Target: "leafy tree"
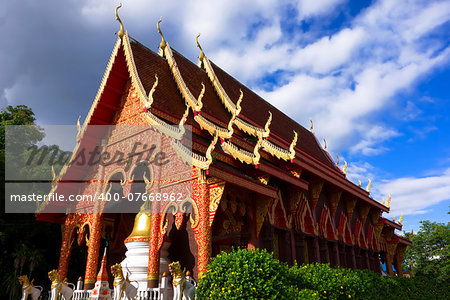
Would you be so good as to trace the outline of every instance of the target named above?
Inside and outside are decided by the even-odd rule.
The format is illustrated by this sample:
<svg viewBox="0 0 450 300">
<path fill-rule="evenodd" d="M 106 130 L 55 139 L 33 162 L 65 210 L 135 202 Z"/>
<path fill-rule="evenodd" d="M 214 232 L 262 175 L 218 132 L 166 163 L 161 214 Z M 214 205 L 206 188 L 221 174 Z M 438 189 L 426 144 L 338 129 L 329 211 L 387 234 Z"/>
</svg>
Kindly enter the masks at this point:
<svg viewBox="0 0 450 300">
<path fill-rule="evenodd" d="M 9 299 L 17 299 L 20 294 L 20 288 L 17 277 L 25 274 L 36 279 L 37 284 L 47 286 L 48 282 L 46 273 L 57 265 L 58 257 L 54 251 L 60 247 L 60 226 L 56 224 L 45 223 L 36 221 L 34 214 L 6 214 L 4 210 L 5 192 L 5 142 L 6 126 L 11 125 L 31 125 L 25 129 L 21 137 L 13 140 L 21 144 L 24 149 L 43 139 L 45 135 L 42 129 L 35 124 L 35 117 L 32 109 L 23 104 L 16 106 L 8 106 L 0 111 L 0 176 L 2 180 L 0 195 L 0 276 L 0 288 L 3 299 L 7 299 L 6 295 L 9 295 Z M 45 172 L 50 176 L 50 170 L 48 166 L 32 166 L 21 171 L 25 179 L 28 175 L 40 172 Z M 10 153 L 21 159 L 25 158 L 25 153 Z M 16 160 L 8 160 L 8 164 Z"/>
<path fill-rule="evenodd" d="M 421 226 L 419 232 L 416 234 L 412 235 L 413 246 L 408 248 L 405 254 L 405 264 L 411 267 L 414 274 L 418 276 L 423 275 L 441 282 L 450 282 L 450 258 L 449 253 L 450 249 L 449 245 L 450 231 L 450 223 L 440 223 L 427 221 L 421 221 Z M 411 233 L 405 233 L 406 237 L 410 237 Z"/>
</svg>

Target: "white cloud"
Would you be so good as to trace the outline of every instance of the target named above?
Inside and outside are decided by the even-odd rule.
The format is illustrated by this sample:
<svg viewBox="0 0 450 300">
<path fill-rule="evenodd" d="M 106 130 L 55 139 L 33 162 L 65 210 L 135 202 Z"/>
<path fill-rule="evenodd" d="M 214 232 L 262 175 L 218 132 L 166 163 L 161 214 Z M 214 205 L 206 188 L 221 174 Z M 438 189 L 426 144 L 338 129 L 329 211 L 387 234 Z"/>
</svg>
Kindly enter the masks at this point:
<svg viewBox="0 0 450 300">
<path fill-rule="evenodd" d="M 406 215 L 411 214 L 420 214 L 426 212 L 430 206 L 437 204 L 443 201 L 450 201 L 450 169 L 447 169 L 434 176 L 420 177 L 405 177 L 392 180 L 383 180 L 377 183 L 377 190 L 390 193 L 392 196 L 390 216 L 399 216 L 402 212 Z"/>
<path fill-rule="evenodd" d="M 332 12 L 335 7 L 340 4 L 346 1 L 342 0 L 317 0 L 313 1 L 309 0 L 298 0 L 297 3 L 298 14 L 298 18 L 301 20 L 304 18 L 326 14 Z"/>
</svg>

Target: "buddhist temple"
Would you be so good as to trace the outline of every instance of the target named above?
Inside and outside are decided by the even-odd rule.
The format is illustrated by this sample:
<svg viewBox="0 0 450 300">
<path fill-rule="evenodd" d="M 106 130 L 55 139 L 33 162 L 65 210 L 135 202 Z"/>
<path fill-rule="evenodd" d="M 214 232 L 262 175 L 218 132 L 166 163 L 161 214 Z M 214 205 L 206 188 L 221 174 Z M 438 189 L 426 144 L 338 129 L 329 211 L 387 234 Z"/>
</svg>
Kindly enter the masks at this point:
<svg viewBox="0 0 450 300">
<path fill-rule="evenodd" d="M 79 127 L 78 146 L 90 141 L 85 128 L 96 125 L 135 125 L 152 127 L 167 140 L 167 148 L 180 162 L 189 162 L 189 172 L 174 173 L 172 179 L 191 184 L 186 201 L 190 206 L 190 213 L 172 209 L 162 202 L 159 211 L 143 210 L 137 213 L 115 213 L 87 212 L 82 208 L 69 210 L 65 213 L 47 213 L 51 204 L 43 205 L 36 219 L 63 224 L 62 240 L 58 270 L 60 277 L 75 282 L 81 275 L 84 290 L 93 290 L 106 243 L 108 247 L 103 263 L 108 265 L 104 272 L 118 262 L 131 280 L 139 283 L 138 290 L 153 289 L 168 285 L 164 280 L 170 262 L 177 261 L 197 280 L 206 269 L 211 258 L 223 251 L 227 252 L 234 248 L 265 248 L 280 260 L 289 264 L 318 262 L 355 269 L 366 269 L 382 274 L 381 264 L 385 264 L 388 275 L 402 276 L 401 264 L 406 248 L 411 242 L 395 233 L 402 225 L 384 218 L 381 214 L 389 212 L 389 207 L 372 198 L 369 189 L 353 183 L 346 178 L 346 165 L 341 169 L 315 137 L 313 126 L 309 129 L 303 127 L 228 74 L 208 58 L 197 37 L 199 59 L 194 64 L 172 48 L 163 34 L 163 23 L 158 22 L 157 28 L 161 36 L 159 52 L 155 52 L 129 36 L 117 15 L 120 26 L 117 39 L 96 97 L 84 121 Z M 145 191 L 155 171 L 141 161 L 128 168 L 119 169 L 106 166 L 94 171 L 99 181 L 78 185 L 77 194 L 89 194 L 95 189 L 120 192 L 125 196 L 137 190 Z M 68 188 L 63 185 L 77 169 L 72 165 L 64 168 L 55 178 L 52 192 L 56 193 Z M 86 265 L 81 267 L 83 273 L 74 274 L 70 267 L 71 254 L 76 247 L 85 251 Z M 104 147 L 115 144 L 110 139 L 127 139 L 123 136 L 100 141 Z M 191 137 L 191 150 L 182 141 L 188 133 Z"/>
</svg>

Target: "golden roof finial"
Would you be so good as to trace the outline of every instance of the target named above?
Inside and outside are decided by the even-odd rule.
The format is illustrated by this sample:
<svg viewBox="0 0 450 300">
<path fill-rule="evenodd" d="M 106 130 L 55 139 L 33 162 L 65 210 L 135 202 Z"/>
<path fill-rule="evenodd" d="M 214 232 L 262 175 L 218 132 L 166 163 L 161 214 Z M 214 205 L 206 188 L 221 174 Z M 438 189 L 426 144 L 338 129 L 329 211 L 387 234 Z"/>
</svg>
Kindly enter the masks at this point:
<svg viewBox="0 0 450 300">
<path fill-rule="evenodd" d="M 77 120 L 77 137 L 76 135 L 77 142 L 79 141 L 81 137 L 82 127 L 80 123 L 81 116 L 80 114 Z"/>
<path fill-rule="evenodd" d="M 396 221 L 396 217 L 394 216 L 393 221 L 395 224 Z"/>
<path fill-rule="evenodd" d="M 385 203 L 385 199 L 383 197 L 381 204 L 384 205 Z"/>
<path fill-rule="evenodd" d="M 240 95 L 237 101 L 236 106 L 236 110 L 234 114 L 236 116 L 238 116 L 240 113 L 242 109 L 240 104 L 241 104 L 243 97 L 243 93 L 241 89 L 240 90 Z"/>
<path fill-rule="evenodd" d="M 310 131 L 314 130 L 313 129 L 313 122 L 311 118 L 310 120 L 311 126 L 310 127 Z"/>
<path fill-rule="evenodd" d="M 346 174 L 347 176 L 346 168 L 347 170 L 348 165 L 346 161 L 344 160 L 345 163 L 343 169 L 342 170 L 345 176 Z"/>
<path fill-rule="evenodd" d="M 161 36 L 162 39 L 160 45 L 160 49 L 164 50 L 164 49 L 166 46 L 166 42 L 162 32 L 159 25 L 162 21 L 162 17 L 159 18 L 161 19 L 157 22 L 157 26 L 158 32 Z"/>
<path fill-rule="evenodd" d="M 122 3 L 120 3 L 119 6 L 116 7 L 115 11 L 116 19 L 120 24 L 120 28 L 118 32 L 117 33 L 120 39 L 122 39 L 124 35 L 124 27 L 122 22 L 118 14 L 118 9 L 122 7 Z"/>
<path fill-rule="evenodd" d="M 272 114 L 269 110 L 269 116 L 267 120 L 264 128 L 266 133 L 270 133 L 270 129 L 269 128 L 271 124 L 272 118 Z"/>
<path fill-rule="evenodd" d="M 390 208 L 391 197 L 390 193 L 389 196 L 387 200 L 386 206 L 389 208 Z"/>
<path fill-rule="evenodd" d="M 336 154 L 337 159 L 336 164 L 337 167 L 339 167 L 339 156 L 340 155 Z"/>
<path fill-rule="evenodd" d="M 289 148 L 289 155 L 292 163 L 295 156 L 295 149 L 294 149 L 296 145 L 298 137 L 298 135 L 296 131 L 293 131 L 294 135 L 294 136 Z"/>
<path fill-rule="evenodd" d="M 218 134 L 216 131 L 216 133 L 208 148 L 207 147 L 206 155 L 208 167 L 211 164 L 213 159 L 211 154 L 214 149 L 218 139 Z"/>
<path fill-rule="evenodd" d="M 358 180 L 359 184 L 358 185 L 360 188 L 362 185 L 362 184 L 360 180 Z"/>
<path fill-rule="evenodd" d="M 323 149 L 326 150 L 327 148 L 327 143 L 325 138 L 323 138 L 324 144 L 324 145 Z"/>
<path fill-rule="evenodd" d="M 154 93 L 158 85 L 158 77 L 156 73 L 155 76 L 155 81 L 148 95 L 148 99 L 145 104 L 145 108 L 148 109 L 149 109 L 154 101 L 153 97 L 153 93 Z"/>
<path fill-rule="evenodd" d="M 198 38 L 200 37 L 201 33 L 199 32 L 200 33 L 196 36 L 196 40 L 197 46 L 200 50 L 199 60 L 202 61 L 204 57 L 204 53 L 200 44 L 199 43 Z"/>
<path fill-rule="evenodd" d="M 368 186 L 367 184 L 366 191 L 370 193 L 371 181 L 371 179 L 369 179 Z"/>
<path fill-rule="evenodd" d="M 400 225 L 404 225 L 402 224 L 403 220 L 403 214 L 402 212 L 398 222 Z"/>
</svg>

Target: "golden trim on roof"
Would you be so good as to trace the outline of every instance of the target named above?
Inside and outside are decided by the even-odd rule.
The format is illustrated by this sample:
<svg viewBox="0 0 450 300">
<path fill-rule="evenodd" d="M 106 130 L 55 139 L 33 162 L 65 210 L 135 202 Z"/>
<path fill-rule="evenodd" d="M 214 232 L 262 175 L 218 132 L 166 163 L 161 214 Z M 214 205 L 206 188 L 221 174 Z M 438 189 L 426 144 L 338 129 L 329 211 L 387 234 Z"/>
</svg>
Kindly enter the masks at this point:
<svg viewBox="0 0 450 300">
<path fill-rule="evenodd" d="M 269 136 L 270 132 L 269 125 L 270 127 L 272 116 L 270 111 L 269 113 L 269 117 L 267 121 L 264 129 L 254 126 L 237 117 L 234 123 L 239 129 L 250 135 L 254 136 L 258 138 L 265 138 Z"/>
<path fill-rule="evenodd" d="M 217 134 L 220 138 L 224 139 L 228 139 L 232 136 L 234 131 L 232 126 L 234 121 L 235 117 L 231 118 L 227 129 L 218 126 L 201 115 L 197 114 L 198 115 L 195 115 L 194 119 L 201 127 L 201 129 L 205 129 L 206 130 L 213 136 Z"/>
<path fill-rule="evenodd" d="M 244 162 L 248 164 L 258 165 L 259 164 L 260 156 L 259 151 L 262 146 L 263 142 L 262 138 L 259 138 L 259 139 L 255 146 L 253 150 L 253 153 L 239 148 L 235 145 L 229 141 L 223 141 L 221 145 L 224 150 L 235 158 L 244 163 Z"/>
<path fill-rule="evenodd" d="M 347 175 L 347 172 L 346 172 L 348 165 L 346 161 L 344 160 L 345 163 L 343 168 L 342 171 L 344 175 Z"/>
<path fill-rule="evenodd" d="M 122 3 L 120 3 L 119 6 L 116 7 L 115 11 L 116 19 L 119 23 L 120 24 L 120 28 L 118 32 L 117 33 L 119 38 L 122 39 L 124 35 L 124 27 L 122 22 L 118 14 L 118 9 L 122 7 Z"/>
<path fill-rule="evenodd" d="M 294 137 L 291 143 L 288 151 L 276 145 L 275 145 L 267 140 L 263 140 L 262 143 L 262 148 L 273 156 L 283 160 L 288 161 L 293 160 L 295 157 L 295 148 L 297 141 L 298 136 L 297 132 L 294 131 Z"/>
<path fill-rule="evenodd" d="M 185 163 L 192 163 L 193 166 L 199 169 L 205 170 L 209 169 L 210 164 L 211 164 L 213 159 L 211 154 L 214 149 L 217 142 L 218 136 L 216 135 L 210 144 L 206 152 L 205 157 L 198 154 L 194 153 L 178 141 L 173 141 L 172 144 L 173 148 L 182 159 Z"/>
<path fill-rule="evenodd" d="M 173 53 L 168 43 L 167 42 L 165 48 L 163 49 L 164 55 L 168 63 L 173 76 L 178 87 L 183 97 L 192 109 L 192 110 L 197 112 L 200 111 L 203 105 L 202 100 L 203 96 L 205 92 L 205 87 L 203 83 L 201 83 L 202 87 L 202 90 L 197 99 L 194 97 L 188 88 L 183 78 L 175 60 L 173 56 Z"/>
</svg>

